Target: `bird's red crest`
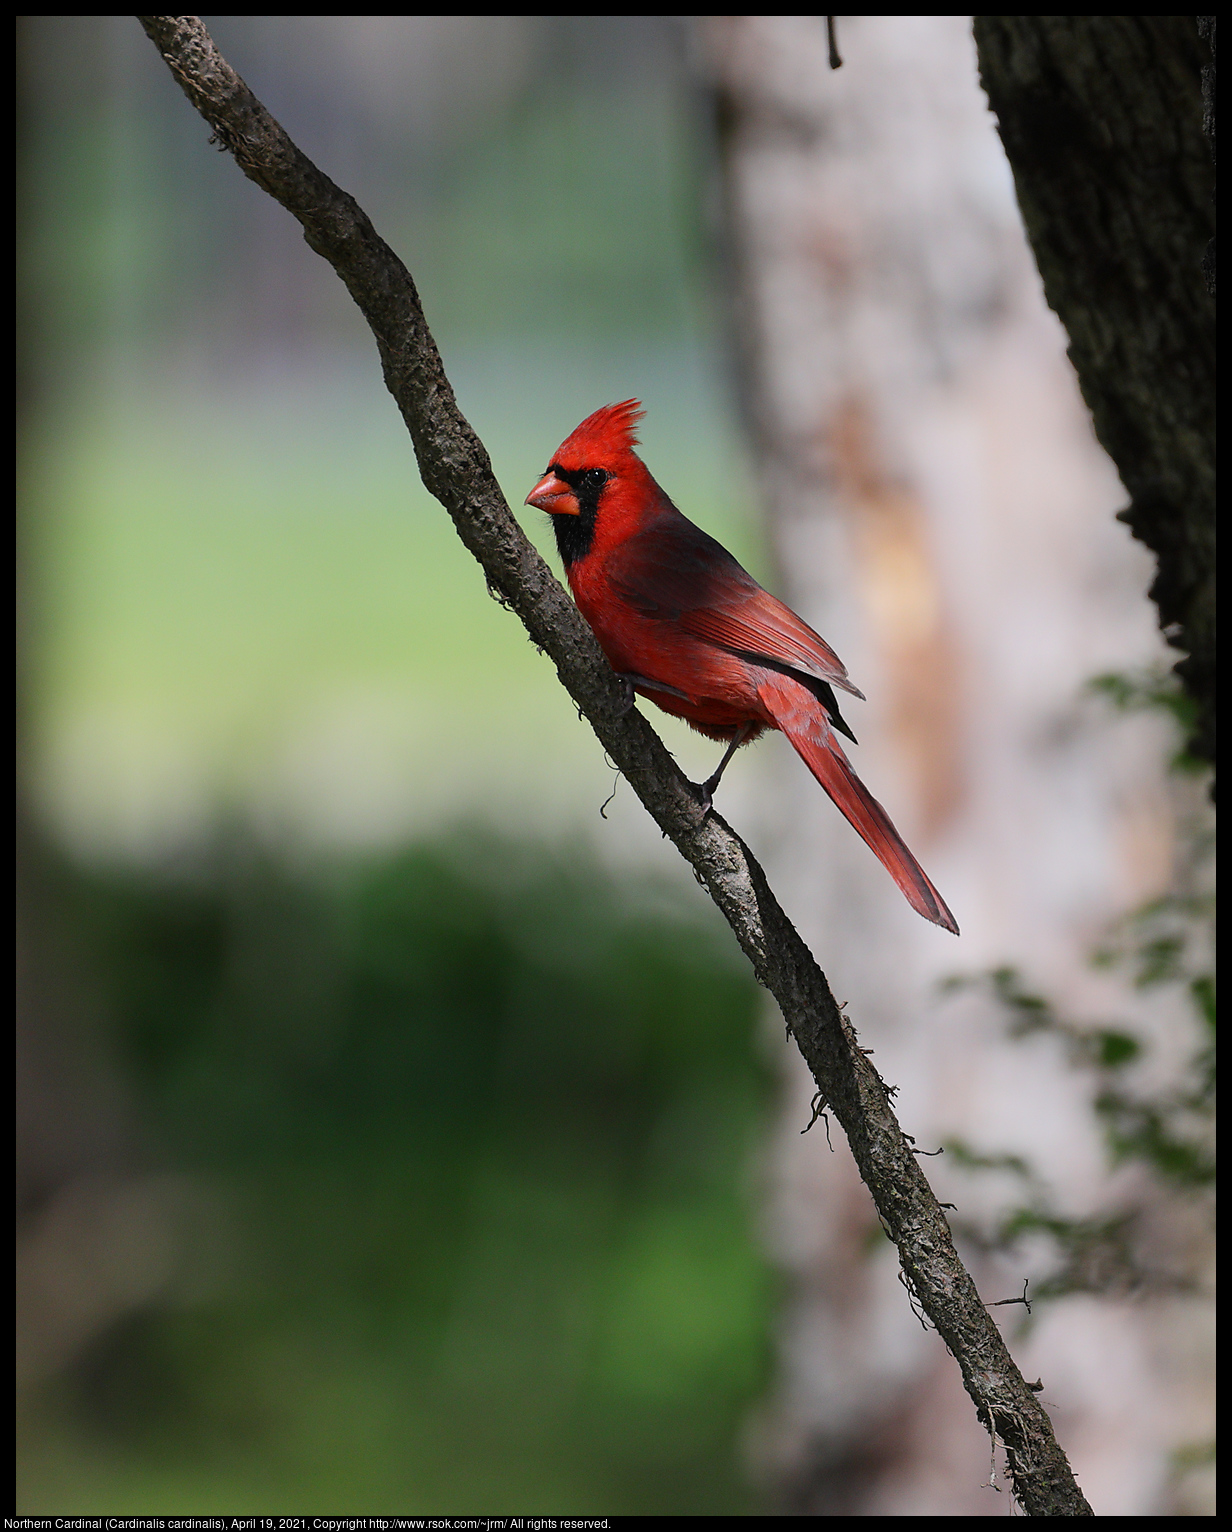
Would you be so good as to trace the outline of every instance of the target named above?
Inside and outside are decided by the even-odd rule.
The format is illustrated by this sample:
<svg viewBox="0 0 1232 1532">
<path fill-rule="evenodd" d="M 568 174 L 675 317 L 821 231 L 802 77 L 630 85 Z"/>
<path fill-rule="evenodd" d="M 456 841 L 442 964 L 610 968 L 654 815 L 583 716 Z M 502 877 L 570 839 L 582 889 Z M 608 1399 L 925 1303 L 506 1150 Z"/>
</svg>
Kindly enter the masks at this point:
<svg viewBox="0 0 1232 1532">
<path fill-rule="evenodd" d="M 563 442 L 553 458 L 565 468 L 595 466 L 610 463 L 631 452 L 638 442 L 636 426 L 645 414 L 637 398 L 602 407 L 585 419 Z"/>
</svg>

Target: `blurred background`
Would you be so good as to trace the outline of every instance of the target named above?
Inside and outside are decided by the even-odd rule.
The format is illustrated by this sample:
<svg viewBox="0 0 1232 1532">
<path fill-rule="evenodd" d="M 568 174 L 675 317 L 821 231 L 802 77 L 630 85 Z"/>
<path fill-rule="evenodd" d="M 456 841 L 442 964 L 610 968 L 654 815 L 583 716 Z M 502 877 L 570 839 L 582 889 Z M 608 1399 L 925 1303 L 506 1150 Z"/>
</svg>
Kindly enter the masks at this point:
<svg viewBox="0 0 1232 1532">
<path fill-rule="evenodd" d="M 19 550 L 19 1507 L 24 1511 L 298 1511 L 1009 1513 L 952 1361 L 912 1315 L 840 1135 L 804 1134 L 811 1088 L 729 936 L 425 492 L 360 316 L 294 223 L 219 152 L 133 19 L 31 18 L 20 23 Z M 845 69 L 829 73 L 821 18 L 277 18 L 205 18 L 221 50 L 302 148 L 362 205 L 413 272 L 453 384 L 515 507 L 571 427 L 599 404 L 636 394 L 647 406 L 643 455 L 669 494 L 827 635 L 867 694 L 856 762 L 958 914 L 961 943 L 919 923 L 779 738 L 740 754 L 724 782 L 723 812 L 752 842 L 899 1097 L 905 1128 L 949 1152 L 933 1166 L 987 1298 L 1034 1286 L 1052 1298 L 1004 1321 L 1098 1512 L 1205 1512 L 1210 1488 L 1206 813 L 1201 780 L 1181 771 L 1146 556 L 1113 519 L 1124 493 L 1093 437 L 1028 253 L 963 18 L 841 19 Z M 710 744 L 658 713 L 654 722 L 695 780 L 714 767 Z M 524 511 L 525 529 L 554 562 L 544 517 Z"/>
</svg>

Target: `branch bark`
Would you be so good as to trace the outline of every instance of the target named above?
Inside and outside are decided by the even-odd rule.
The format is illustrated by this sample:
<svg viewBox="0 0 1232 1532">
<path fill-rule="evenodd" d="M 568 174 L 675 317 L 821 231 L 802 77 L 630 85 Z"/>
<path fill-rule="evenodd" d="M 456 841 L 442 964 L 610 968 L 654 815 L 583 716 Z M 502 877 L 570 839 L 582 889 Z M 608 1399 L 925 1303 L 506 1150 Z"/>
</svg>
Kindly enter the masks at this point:
<svg viewBox="0 0 1232 1532">
<path fill-rule="evenodd" d="M 1197 711 L 1189 749 L 1215 765 L 1214 235 L 1213 101 L 1209 112 L 1210 146 L 1204 137 L 1204 71 L 1213 90 L 1213 19 L 1175 16 L 997 16 L 974 18 L 981 80 L 996 117 L 1047 298 L 1070 336 L 1069 351 L 1099 439 L 1117 466 L 1132 502 L 1119 516 L 1158 556 L 1158 573 L 1151 590 L 1166 639 L 1189 655 L 1175 667 Z"/>
<path fill-rule="evenodd" d="M 555 663 L 560 679 L 631 786 L 722 911 L 761 982 L 774 995 L 827 1105 L 840 1122 L 890 1238 L 895 1242 L 909 1291 L 955 1357 L 981 1422 L 1005 1445 L 1014 1493 L 1030 1515 L 1091 1515 L 1037 1396 L 1025 1383 L 954 1247 L 949 1226 L 891 1109 L 890 1092 L 859 1047 L 854 1029 L 836 1005 L 824 975 L 780 906 L 750 850 L 717 814 L 703 814 L 693 790 L 644 717 L 632 709 L 585 622 L 518 525 L 495 478 L 486 451 L 458 409 L 410 275 L 355 202 L 304 156 L 217 51 L 205 27 L 195 16 L 138 18 L 186 94 L 243 171 L 300 221 L 308 244 L 332 265 L 351 293 L 376 338 L 386 382 L 410 431 L 424 483 L 450 514 L 462 540 L 482 566 L 491 593 L 519 616 L 532 639 Z"/>
</svg>

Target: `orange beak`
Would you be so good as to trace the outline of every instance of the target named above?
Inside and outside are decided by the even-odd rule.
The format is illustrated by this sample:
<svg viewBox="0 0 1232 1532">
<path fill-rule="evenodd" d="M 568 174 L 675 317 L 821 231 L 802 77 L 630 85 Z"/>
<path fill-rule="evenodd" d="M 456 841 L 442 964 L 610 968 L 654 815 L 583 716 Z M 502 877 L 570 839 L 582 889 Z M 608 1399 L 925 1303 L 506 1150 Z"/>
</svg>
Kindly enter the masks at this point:
<svg viewBox="0 0 1232 1532">
<path fill-rule="evenodd" d="M 525 503 L 552 514 L 567 514 L 580 515 L 581 509 L 574 492 L 568 484 L 549 471 L 538 482 L 527 497 Z"/>
</svg>

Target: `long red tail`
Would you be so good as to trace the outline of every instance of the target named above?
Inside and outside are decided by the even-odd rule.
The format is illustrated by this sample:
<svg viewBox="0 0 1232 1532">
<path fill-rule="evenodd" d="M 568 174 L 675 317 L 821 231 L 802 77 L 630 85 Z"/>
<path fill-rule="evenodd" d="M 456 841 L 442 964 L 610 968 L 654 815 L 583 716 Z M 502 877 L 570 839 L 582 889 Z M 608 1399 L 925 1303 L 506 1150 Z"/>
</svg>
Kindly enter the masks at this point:
<svg viewBox="0 0 1232 1532">
<path fill-rule="evenodd" d="M 758 685 L 759 694 L 779 729 L 784 733 L 822 787 L 889 872 L 912 907 L 926 919 L 958 935 L 958 927 L 948 907 L 902 839 L 886 813 L 856 775 L 827 720 L 821 704 L 802 684 L 787 676 L 774 675 Z"/>
</svg>

